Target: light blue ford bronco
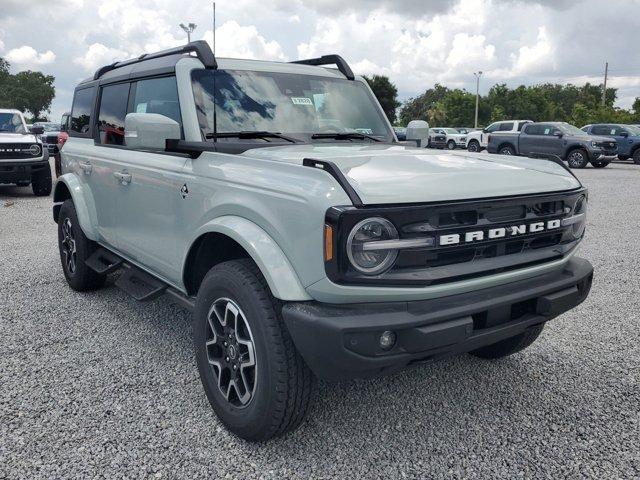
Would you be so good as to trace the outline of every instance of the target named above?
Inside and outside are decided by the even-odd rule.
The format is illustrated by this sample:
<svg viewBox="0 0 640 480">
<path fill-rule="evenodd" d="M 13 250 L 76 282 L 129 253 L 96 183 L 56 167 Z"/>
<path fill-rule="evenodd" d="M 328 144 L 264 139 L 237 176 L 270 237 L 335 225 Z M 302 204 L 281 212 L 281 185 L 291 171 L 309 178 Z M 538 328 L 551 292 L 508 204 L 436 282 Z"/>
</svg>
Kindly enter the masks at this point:
<svg viewBox="0 0 640 480">
<path fill-rule="evenodd" d="M 264 440 L 298 427 L 309 407 L 316 377 L 332 380 L 381 375 L 467 351 L 480 358 L 500 358 L 528 347 L 541 333 L 544 323 L 579 304 L 590 292 L 593 270 L 589 262 L 574 255 L 586 229 L 587 191 L 565 167 L 552 161 L 479 154 L 431 151 L 400 144 L 367 83 L 354 75 L 344 59 L 335 55 L 289 63 L 215 58 L 205 42 L 195 42 L 182 47 L 103 67 L 75 89 L 68 139 L 62 150 L 63 174 L 55 186 L 53 216 L 57 224 L 62 270 L 71 289 L 83 291 L 102 288 L 107 278 L 142 302 L 165 294 L 192 312 L 195 355 L 204 390 L 215 412 L 229 430 L 248 440 Z"/>
</svg>

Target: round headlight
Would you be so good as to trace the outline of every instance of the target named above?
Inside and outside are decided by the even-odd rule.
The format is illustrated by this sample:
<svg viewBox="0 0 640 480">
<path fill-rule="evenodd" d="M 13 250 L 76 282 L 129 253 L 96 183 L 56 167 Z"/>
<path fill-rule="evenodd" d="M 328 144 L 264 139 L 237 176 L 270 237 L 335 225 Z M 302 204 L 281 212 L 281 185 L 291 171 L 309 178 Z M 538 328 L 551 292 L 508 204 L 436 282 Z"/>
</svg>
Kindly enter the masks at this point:
<svg viewBox="0 0 640 480">
<path fill-rule="evenodd" d="M 399 238 L 397 230 L 391 222 L 383 218 L 377 217 L 373 217 L 362 221 L 356 224 L 350 233 L 347 239 L 347 255 L 353 267 L 360 272 L 369 275 L 376 275 L 382 273 L 392 266 L 396 259 L 398 254 L 397 249 L 381 249 L 370 243 L 388 240 L 395 240 Z"/>
<path fill-rule="evenodd" d="M 586 224 L 587 204 L 587 200 L 585 196 L 580 196 L 576 202 L 573 211 L 573 216 L 583 215 L 580 221 L 577 222 L 572 225 L 572 233 L 575 239 L 581 238 L 585 232 Z"/>
</svg>

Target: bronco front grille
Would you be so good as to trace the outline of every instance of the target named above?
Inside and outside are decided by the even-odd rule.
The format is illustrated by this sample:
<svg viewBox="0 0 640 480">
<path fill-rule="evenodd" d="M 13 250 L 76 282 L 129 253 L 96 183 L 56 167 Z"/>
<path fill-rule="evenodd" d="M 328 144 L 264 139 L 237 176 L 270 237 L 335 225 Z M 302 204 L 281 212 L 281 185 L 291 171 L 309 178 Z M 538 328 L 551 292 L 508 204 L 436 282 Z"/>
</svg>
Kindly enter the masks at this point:
<svg viewBox="0 0 640 480">
<path fill-rule="evenodd" d="M 568 193 L 540 195 L 487 200 L 391 207 L 346 208 L 339 212 L 328 211 L 327 222 L 336 224 L 340 248 L 335 262 L 326 264 L 328 276 L 335 282 L 360 284 L 381 283 L 392 285 L 431 285 L 478 277 L 549 262 L 563 257 L 578 245 L 569 226 L 560 226 L 562 219 L 571 215 L 575 201 L 586 192 L 582 189 Z M 430 246 L 400 250 L 394 266 L 384 274 L 374 277 L 367 277 L 352 269 L 345 254 L 345 238 L 356 223 L 371 216 L 382 216 L 393 222 L 402 239 L 435 238 L 435 243 Z M 545 229 L 532 232 L 531 225 L 545 224 Z M 490 231 L 497 236 L 491 239 Z M 547 230 L 546 225 L 555 226 Z"/>
<path fill-rule="evenodd" d="M 42 152 L 41 146 L 32 149 L 32 147 L 37 144 L 27 143 L 0 143 L 0 159 L 14 159 L 35 158 L 40 156 Z"/>
</svg>

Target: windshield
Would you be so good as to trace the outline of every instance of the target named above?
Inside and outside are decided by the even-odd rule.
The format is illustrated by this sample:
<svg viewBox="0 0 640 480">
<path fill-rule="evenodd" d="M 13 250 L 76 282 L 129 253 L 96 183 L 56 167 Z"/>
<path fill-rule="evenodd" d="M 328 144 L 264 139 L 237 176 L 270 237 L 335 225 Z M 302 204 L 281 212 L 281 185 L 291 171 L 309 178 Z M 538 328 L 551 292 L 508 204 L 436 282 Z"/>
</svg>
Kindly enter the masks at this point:
<svg viewBox="0 0 640 480">
<path fill-rule="evenodd" d="M 628 130 L 631 136 L 640 136 L 640 127 L 632 125 L 625 125 L 624 128 Z"/>
<path fill-rule="evenodd" d="M 275 132 L 306 141 L 314 134 L 325 133 L 358 133 L 372 136 L 385 141 L 391 141 L 393 136 L 383 116 L 369 90 L 359 81 L 287 73 L 219 70 L 194 70 L 192 74 L 193 88 L 199 123 L 205 135 L 247 131 L 262 131 Z M 214 97 L 216 108 L 215 117 L 216 127 L 214 131 Z"/>
<path fill-rule="evenodd" d="M 43 127 L 44 131 L 47 132 L 52 132 L 59 131 L 60 129 L 60 124 L 53 123 L 47 122 L 49 123 L 37 123 L 33 125 L 35 126 L 39 126 Z"/>
<path fill-rule="evenodd" d="M 585 136 L 587 133 L 580 129 L 574 126 L 567 123 L 560 123 L 556 125 L 558 129 L 560 129 L 563 133 L 573 135 Z"/>
<path fill-rule="evenodd" d="M 26 133 L 26 129 L 23 123 L 20 115 L 15 113 L 0 113 L 0 132 L 22 133 Z"/>
<path fill-rule="evenodd" d="M 460 132 L 453 128 L 443 128 L 444 132 L 448 134 L 459 134 Z"/>
</svg>

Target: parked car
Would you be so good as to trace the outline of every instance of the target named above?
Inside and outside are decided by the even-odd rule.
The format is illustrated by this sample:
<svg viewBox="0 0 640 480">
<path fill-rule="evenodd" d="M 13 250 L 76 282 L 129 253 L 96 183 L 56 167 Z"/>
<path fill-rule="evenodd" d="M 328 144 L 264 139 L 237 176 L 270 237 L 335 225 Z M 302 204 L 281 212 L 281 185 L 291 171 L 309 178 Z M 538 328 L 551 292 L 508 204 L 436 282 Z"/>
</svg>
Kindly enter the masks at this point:
<svg viewBox="0 0 640 480">
<path fill-rule="evenodd" d="M 329 380 L 375 376 L 467 351 L 485 360 L 508 356 L 533 344 L 547 321 L 583 302 L 589 292 L 594 272 L 589 262 L 574 255 L 586 225 L 587 192 L 576 177 L 555 162 L 501 157 L 490 162 L 401 145 L 367 83 L 337 54 L 290 63 L 215 58 L 206 41 L 199 42 L 103 67 L 75 89 L 68 140 L 61 152 L 63 173 L 55 187 L 53 214 L 58 226 L 58 242 L 63 273 L 71 289 L 85 291 L 102 287 L 108 274 L 120 273 L 115 284 L 143 302 L 165 294 L 192 312 L 196 364 L 209 402 L 227 429 L 248 440 L 263 440 L 296 428 L 309 410 L 315 376 Z M 106 144 L 105 130 L 124 132 L 112 138 L 121 144 Z M 425 121 L 416 128 L 426 133 Z"/>
<path fill-rule="evenodd" d="M 472 132 L 467 135 L 467 149 L 471 152 L 478 152 L 487 148 L 488 138 L 491 133 L 498 132 L 520 132 L 525 124 L 533 122 L 530 120 L 507 120 L 505 121 L 495 122 L 483 129 Z"/>
<path fill-rule="evenodd" d="M 571 168 L 585 168 L 589 162 L 596 168 L 606 167 L 617 153 L 617 146 L 616 141 L 608 138 L 590 135 L 576 127 L 564 122 L 544 122 L 542 123 L 529 123 L 524 126 L 521 133 L 496 132 L 489 135 L 488 152 L 506 155 L 555 155 L 562 159 L 567 161 Z"/>
<path fill-rule="evenodd" d="M 607 137 L 616 140 L 618 148 L 618 158 L 622 160 L 633 159 L 634 163 L 640 165 L 640 127 L 636 127 L 632 125 L 610 124 L 597 124 L 593 125 L 587 125 L 581 129 L 591 135 L 596 135 L 602 137 Z"/>
<path fill-rule="evenodd" d="M 444 149 L 447 145 L 447 135 L 443 132 L 441 128 L 431 128 L 430 126 L 429 132 L 428 147 L 431 148 Z"/>
<path fill-rule="evenodd" d="M 48 151 L 42 144 L 40 137 L 44 130 L 39 126 L 33 126 L 29 132 L 22 112 L 12 109 L 0 109 L 0 184 L 15 184 L 19 186 L 32 186 L 33 193 L 38 196 L 48 196 L 52 189 L 52 182 Z"/>
<path fill-rule="evenodd" d="M 401 141 L 406 141 L 406 133 L 407 129 L 404 127 L 394 127 L 393 129 L 395 133 L 398 140 Z"/>
<path fill-rule="evenodd" d="M 455 128 L 446 128 L 436 127 L 430 129 L 431 141 L 431 145 L 438 147 L 445 147 L 450 150 L 454 150 L 457 148 L 466 148 L 466 135 L 459 133 Z M 444 135 L 444 141 L 442 138 Z"/>
<path fill-rule="evenodd" d="M 54 164 L 56 176 L 58 178 L 61 174 L 61 161 L 59 151 L 64 142 L 68 136 L 63 130 L 62 123 L 46 122 L 38 122 L 33 125 L 40 126 L 45 130 L 41 137 L 43 144 L 49 153 L 49 156 L 54 158 Z M 63 121 L 65 119 L 63 115 Z"/>
</svg>

